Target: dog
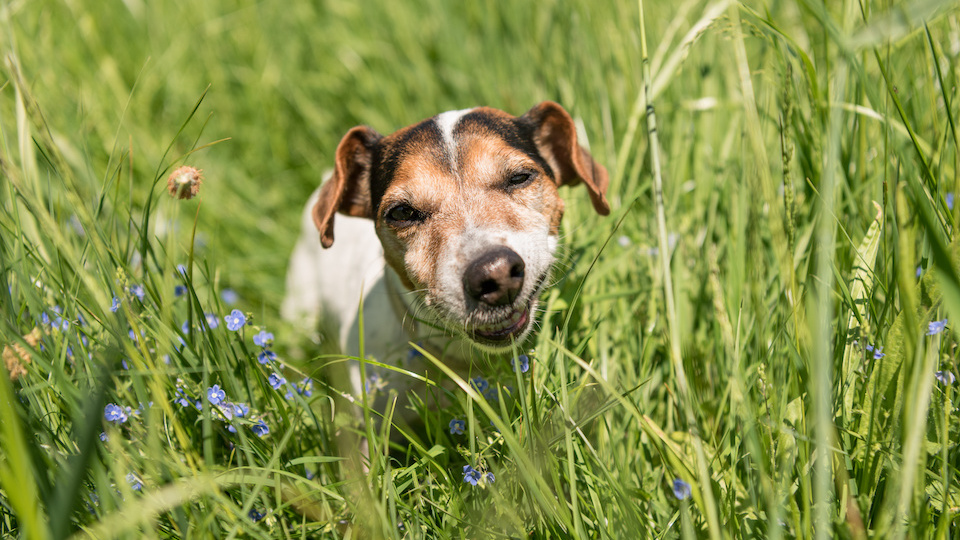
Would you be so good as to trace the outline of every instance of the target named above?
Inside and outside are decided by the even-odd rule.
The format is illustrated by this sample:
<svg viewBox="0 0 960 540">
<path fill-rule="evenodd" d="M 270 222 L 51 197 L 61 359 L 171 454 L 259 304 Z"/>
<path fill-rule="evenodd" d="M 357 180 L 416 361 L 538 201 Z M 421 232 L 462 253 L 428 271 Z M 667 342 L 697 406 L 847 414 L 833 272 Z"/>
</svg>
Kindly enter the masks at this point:
<svg viewBox="0 0 960 540">
<path fill-rule="evenodd" d="M 302 220 L 302 231 L 291 258 L 281 316 L 304 329 L 335 337 L 338 352 L 355 358 L 362 356 L 421 375 L 430 365 L 408 345 L 414 342 L 463 377 L 469 377 L 476 354 L 508 358 L 526 341 L 534 326 L 539 297 L 550 281 L 564 208 L 558 187 L 584 185 L 597 214 L 609 215 L 607 171 L 579 143 L 573 119 L 558 103 L 546 101 L 517 117 L 495 109 L 483 107 L 445 112 L 385 136 L 364 125 L 350 129 L 337 146 L 333 173 L 309 199 Z M 351 363 L 350 382 L 354 396 L 386 385 L 404 392 L 411 377 L 399 371 L 370 368 L 367 382 L 361 380 L 358 362 Z"/>
</svg>

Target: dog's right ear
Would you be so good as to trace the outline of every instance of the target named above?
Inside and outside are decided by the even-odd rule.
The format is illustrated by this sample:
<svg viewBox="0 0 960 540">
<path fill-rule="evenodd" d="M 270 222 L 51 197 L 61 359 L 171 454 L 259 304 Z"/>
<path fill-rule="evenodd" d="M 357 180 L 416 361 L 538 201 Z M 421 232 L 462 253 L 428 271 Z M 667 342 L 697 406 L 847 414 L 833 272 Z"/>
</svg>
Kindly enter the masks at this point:
<svg viewBox="0 0 960 540">
<path fill-rule="evenodd" d="M 337 211 L 349 216 L 373 218 L 370 190 L 370 180 L 374 149 L 382 136 L 374 130 L 365 126 L 359 126 L 351 129 L 340 142 L 336 150 L 334 174 L 321 188 L 318 199 L 312 211 L 314 222 L 320 234 L 321 245 L 325 248 L 331 247 L 334 241 L 333 227 L 334 217 Z"/>
</svg>

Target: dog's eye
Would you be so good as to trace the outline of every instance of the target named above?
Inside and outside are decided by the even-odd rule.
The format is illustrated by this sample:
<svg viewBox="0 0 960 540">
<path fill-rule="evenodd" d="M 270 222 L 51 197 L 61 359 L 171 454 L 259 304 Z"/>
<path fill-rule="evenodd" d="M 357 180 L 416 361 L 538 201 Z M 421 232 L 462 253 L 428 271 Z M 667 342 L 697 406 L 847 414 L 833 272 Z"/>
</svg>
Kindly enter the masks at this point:
<svg viewBox="0 0 960 540">
<path fill-rule="evenodd" d="M 392 208 L 387 212 L 386 217 L 388 221 L 395 225 L 402 226 L 410 225 L 414 222 L 423 220 L 422 213 L 410 206 L 402 204 Z"/>
<path fill-rule="evenodd" d="M 521 186 L 526 184 L 530 181 L 533 176 L 531 173 L 525 172 L 517 173 L 513 175 L 508 179 L 507 186 L 510 187 L 516 187 Z"/>
</svg>

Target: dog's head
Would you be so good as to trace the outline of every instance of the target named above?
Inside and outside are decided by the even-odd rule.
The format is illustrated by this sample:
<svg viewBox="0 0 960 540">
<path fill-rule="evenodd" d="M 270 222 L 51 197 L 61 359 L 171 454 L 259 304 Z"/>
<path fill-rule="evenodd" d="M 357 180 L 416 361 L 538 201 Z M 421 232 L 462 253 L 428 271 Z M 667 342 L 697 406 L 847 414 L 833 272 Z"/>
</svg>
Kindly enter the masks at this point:
<svg viewBox="0 0 960 540">
<path fill-rule="evenodd" d="M 543 102 L 518 118 L 489 107 L 447 112 L 384 137 L 365 125 L 350 129 L 337 148 L 334 174 L 324 185 L 312 213 L 324 248 L 333 245 L 335 213 L 374 219 L 387 262 L 439 323 L 486 349 L 500 351 L 528 336 L 538 299 L 552 267 L 564 205 L 558 194 L 558 186 L 584 184 L 596 211 L 604 216 L 610 212 L 605 196 L 608 174 L 578 143 L 574 123 L 566 111 L 554 102 Z"/>
</svg>

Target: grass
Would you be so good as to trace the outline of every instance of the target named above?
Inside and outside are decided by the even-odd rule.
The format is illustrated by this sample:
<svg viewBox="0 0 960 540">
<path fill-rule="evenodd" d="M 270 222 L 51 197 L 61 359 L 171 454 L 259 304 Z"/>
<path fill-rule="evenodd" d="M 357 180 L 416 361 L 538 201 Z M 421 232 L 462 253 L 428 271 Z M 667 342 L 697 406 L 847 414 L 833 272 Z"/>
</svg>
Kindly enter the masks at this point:
<svg viewBox="0 0 960 540">
<path fill-rule="evenodd" d="M 960 145 L 956 130 L 960 57 L 960 12 L 952 2 L 740 2 L 690 0 L 674 6 L 658 2 L 349 2 L 305 3 L 13 1 L 0 1 L 0 342 L 6 367 L 0 381 L 0 535 L 27 538 L 449 538 L 698 538 L 949 538 L 960 531 L 960 422 L 957 401 L 960 242 L 957 235 Z M 323 355 L 278 316 L 287 259 L 295 241 L 302 204 L 319 182 L 343 133 L 360 123 L 388 132 L 441 111 L 485 104 L 519 114 L 545 98 L 559 101 L 581 122 L 593 155 L 611 171 L 611 218 L 596 216 L 582 190 L 567 188 L 561 273 L 545 299 L 539 335 L 523 351 L 532 361 L 526 374 L 478 359 L 475 372 L 491 386 L 458 378 L 447 408 L 420 407 L 427 429 L 391 447 L 390 424 L 373 433 L 368 471 L 337 457 L 336 439 L 357 431 L 320 366 L 359 360 Z M 200 197 L 178 202 L 165 193 L 168 174 L 184 163 L 204 169 Z M 262 365 L 253 336 L 271 331 L 278 360 Z M 238 308 L 247 320 L 242 330 L 230 331 L 222 318 Z M 466 464 L 483 475 L 477 487 L 463 481 Z M 217 406 L 206 395 L 215 384 L 226 394 Z M 371 385 L 368 398 L 390 394 L 390 388 Z M 462 420 L 463 434 L 450 434 L 450 420 Z M 932 333 L 930 323 L 947 319 L 946 329 Z"/>
</svg>

